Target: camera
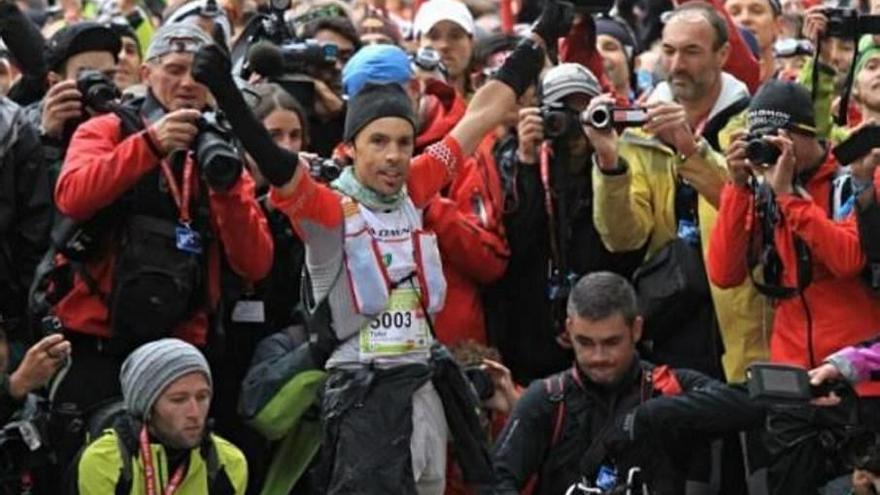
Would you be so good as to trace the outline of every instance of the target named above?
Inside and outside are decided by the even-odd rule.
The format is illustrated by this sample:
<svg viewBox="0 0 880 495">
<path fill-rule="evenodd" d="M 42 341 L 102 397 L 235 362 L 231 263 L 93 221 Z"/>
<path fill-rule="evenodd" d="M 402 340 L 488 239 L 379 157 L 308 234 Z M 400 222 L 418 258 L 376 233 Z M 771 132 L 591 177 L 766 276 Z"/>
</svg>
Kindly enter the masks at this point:
<svg viewBox="0 0 880 495">
<path fill-rule="evenodd" d="M 803 39 L 785 38 L 787 39 L 781 39 L 775 42 L 773 48 L 773 53 L 775 58 L 787 58 L 799 56 L 806 56 L 813 55 L 814 51 L 813 45 L 809 40 Z"/>
<path fill-rule="evenodd" d="M 850 8 L 837 8 L 832 7 L 821 10 L 828 20 L 825 36 L 849 39 L 856 39 L 863 34 L 880 34 L 880 16 L 874 15 L 860 15 L 857 10 Z"/>
<path fill-rule="evenodd" d="M 114 103 L 121 97 L 120 91 L 111 79 L 102 72 L 95 70 L 84 70 L 78 76 L 76 82 L 77 90 L 81 93 L 83 106 L 90 108 L 96 112 L 101 113 L 106 113 L 112 111 Z"/>
<path fill-rule="evenodd" d="M 310 39 L 298 42 L 289 42 L 279 46 L 282 55 L 284 71 L 290 73 L 297 72 L 310 73 L 312 68 L 333 66 L 337 60 L 338 46 L 331 43 L 320 43 L 314 40 Z"/>
<path fill-rule="evenodd" d="M 232 132 L 222 116 L 216 112 L 206 112 L 197 120 L 198 134 L 193 143 L 192 147 L 204 179 L 210 187 L 216 191 L 226 191 L 238 180 L 242 172 L 243 166 L 242 160 L 238 151 L 230 142 L 233 138 Z"/>
<path fill-rule="evenodd" d="M 555 108 L 548 105 L 545 105 L 540 108 L 540 114 L 543 121 L 544 131 L 545 136 L 549 138 L 557 138 L 566 134 L 571 127 L 578 121 L 578 117 L 577 113 L 569 109 L 561 108 Z"/>
<path fill-rule="evenodd" d="M 488 400 L 494 395 L 495 391 L 494 383 L 489 375 L 484 369 L 479 366 L 471 366 L 464 368 L 464 372 L 474 387 L 480 400 Z"/>
<path fill-rule="evenodd" d="M 611 105 L 599 105 L 584 112 L 581 116 L 581 122 L 594 128 L 599 129 L 608 129 L 614 127 L 639 127 L 644 125 L 647 121 L 647 109 L 642 107 L 615 107 Z"/>
<path fill-rule="evenodd" d="M 49 467 L 51 457 L 49 440 L 49 408 L 47 399 L 29 396 L 16 419 L 0 427 L 0 493 L 23 493 L 27 479 L 34 481 L 34 473 Z"/>
<path fill-rule="evenodd" d="M 762 136 L 755 133 L 749 133 L 746 137 L 746 155 L 749 161 L 754 165 L 769 168 L 775 165 L 781 154 L 781 150 L 776 146 L 768 141 Z"/>
<path fill-rule="evenodd" d="M 310 174 L 312 177 L 320 182 L 329 183 L 338 178 L 341 173 L 343 168 L 342 164 L 331 158 L 314 157 L 306 159 L 309 167 Z"/>
<path fill-rule="evenodd" d="M 419 69 L 429 72 L 439 71 L 441 73 L 445 76 L 447 73 L 447 69 L 443 64 L 437 51 L 430 47 L 426 46 L 419 49 L 411 58 L 414 65 Z"/>
</svg>

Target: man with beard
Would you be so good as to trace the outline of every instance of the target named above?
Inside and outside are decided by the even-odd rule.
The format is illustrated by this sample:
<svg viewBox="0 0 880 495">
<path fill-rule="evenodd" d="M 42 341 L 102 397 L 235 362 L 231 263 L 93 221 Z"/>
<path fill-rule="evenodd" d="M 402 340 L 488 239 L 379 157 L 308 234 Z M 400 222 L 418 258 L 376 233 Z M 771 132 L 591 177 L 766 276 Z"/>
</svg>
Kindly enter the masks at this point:
<svg viewBox="0 0 880 495">
<path fill-rule="evenodd" d="M 532 383 L 516 404 L 496 444 L 493 461 L 496 473 L 495 494 L 512 495 L 518 493 L 535 477 L 534 495 L 565 494 L 567 488 L 584 477 L 592 485 L 597 473 L 585 472 L 585 459 L 593 457 L 596 446 L 602 439 L 603 432 L 637 405 L 659 395 L 674 394 L 711 384 L 712 380 L 698 373 L 655 366 L 639 359 L 636 349 L 644 323 L 638 312 L 635 293 L 625 278 L 609 272 L 597 272 L 585 276 L 576 284 L 568 298 L 566 328 L 574 349 L 575 363 L 570 369 Z M 684 493 L 684 487 L 678 484 L 684 477 L 678 470 L 669 469 L 662 472 L 662 480 L 655 479 L 652 493 Z M 627 459 L 617 458 L 613 464 L 619 480 L 626 476 Z M 686 465 L 688 455 L 678 458 Z"/>
<path fill-rule="evenodd" d="M 670 15 L 663 33 L 661 62 L 669 75 L 668 81 L 658 86 L 648 100 L 647 124 L 642 129 L 625 131 L 618 144 L 614 130 L 586 129 L 595 149 L 593 175 L 595 224 L 606 246 L 614 252 L 637 249 L 647 243 L 647 264 L 659 253 L 675 248 L 673 241 L 704 250 L 713 224 L 721 188 L 727 176 L 723 158 L 718 153 L 718 132 L 732 116 L 742 111 L 749 104 L 746 86 L 722 70 L 729 53 L 728 32 L 723 18 L 707 3 L 693 2 L 679 7 Z M 767 346 L 761 299 L 748 282 L 733 290 L 722 292 L 710 287 L 711 301 L 707 296 L 701 307 L 705 313 L 700 325 L 695 310 L 688 315 L 689 327 L 677 327 L 668 334 L 659 331 L 648 316 L 648 338 L 664 334 L 664 342 L 654 339 L 654 357 L 657 361 L 696 369 L 718 377 L 742 380 L 747 363 L 766 358 Z M 722 347 L 717 336 L 718 328 L 723 336 L 724 370 L 723 376 L 717 360 Z M 699 249 L 694 249 L 694 256 L 701 256 Z"/>
<path fill-rule="evenodd" d="M 211 371 L 203 355 L 193 346 L 177 339 L 163 339 L 140 346 L 126 360 L 119 374 L 126 412 L 107 431 L 84 450 L 70 472 L 69 493 L 81 494 L 114 493 L 174 493 L 181 494 L 226 493 L 244 494 L 247 482 L 247 465 L 243 455 L 233 444 L 207 431 L 207 417 L 212 395 Z"/>
</svg>

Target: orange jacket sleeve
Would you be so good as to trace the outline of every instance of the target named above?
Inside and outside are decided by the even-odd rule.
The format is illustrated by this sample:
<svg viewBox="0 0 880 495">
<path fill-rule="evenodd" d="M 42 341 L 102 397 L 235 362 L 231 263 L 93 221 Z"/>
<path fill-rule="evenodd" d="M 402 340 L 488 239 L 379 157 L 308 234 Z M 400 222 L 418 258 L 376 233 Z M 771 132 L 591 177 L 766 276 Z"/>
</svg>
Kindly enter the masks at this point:
<svg viewBox="0 0 880 495">
<path fill-rule="evenodd" d="M 265 277 L 270 270 L 273 260 L 273 242 L 267 221 L 255 198 L 255 185 L 248 172 L 244 170 L 238 182 L 226 192 L 210 191 L 209 198 L 212 221 L 215 232 L 218 232 L 227 260 L 234 271 L 248 281 L 255 282 Z"/>
<path fill-rule="evenodd" d="M 453 137 L 447 136 L 443 140 L 428 147 L 425 152 L 412 159 L 410 175 L 407 181 L 407 187 L 409 195 L 416 207 L 423 208 L 445 187 L 456 177 L 464 161 L 460 145 Z"/>
<path fill-rule="evenodd" d="M 745 188 L 736 186 L 732 183 L 726 183 L 722 190 L 717 218 L 710 236 L 707 259 L 707 273 L 710 281 L 715 285 L 722 288 L 728 288 L 740 286 L 748 275 L 747 254 L 750 232 L 754 227 L 750 221 L 749 212 L 751 208 L 752 198 L 751 192 Z"/>
<path fill-rule="evenodd" d="M 851 215 L 842 222 L 836 222 L 828 218 L 827 212 L 811 200 L 790 194 L 784 194 L 776 198 L 785 221 L 792 231 L 806 243 L 816 260 L 828 268 L 831 273 L 840 278 L 856 277 L 864 267 L 866 260 L 862 250 L 855 216 Z"/>
</svg>

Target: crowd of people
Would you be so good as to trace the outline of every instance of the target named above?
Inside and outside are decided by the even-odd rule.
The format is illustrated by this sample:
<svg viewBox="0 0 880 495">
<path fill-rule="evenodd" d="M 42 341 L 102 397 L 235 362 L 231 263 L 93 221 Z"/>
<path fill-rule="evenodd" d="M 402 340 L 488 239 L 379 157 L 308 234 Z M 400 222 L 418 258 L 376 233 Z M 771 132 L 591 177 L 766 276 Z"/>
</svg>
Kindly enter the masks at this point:
<svg viewBox="0 0 880 495">
<path fill-rule="evenodd" d="M 0 426 L 0 493 L 73 494 L 567 494 L 590 493 L 717 494 L 877 494 L 880 486 L 880 2 L 821 4 L 813 0 L 302 0 L 0 0 Z"/>
</svg>

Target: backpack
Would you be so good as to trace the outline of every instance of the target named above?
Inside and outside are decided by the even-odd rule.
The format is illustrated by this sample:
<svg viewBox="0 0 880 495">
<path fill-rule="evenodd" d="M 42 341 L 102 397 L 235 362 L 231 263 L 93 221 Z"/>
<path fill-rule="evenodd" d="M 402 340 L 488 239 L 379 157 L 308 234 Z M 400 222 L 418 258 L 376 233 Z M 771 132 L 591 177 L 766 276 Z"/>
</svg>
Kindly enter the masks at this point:
<svg viewBox="0 0 880 495">
<path fill-rule="evenodd" d="M 178 223 L 161 218 L 129 213 L 140 183 L 84 223 L 61 216 L 52 230 L 50 248 L 37 267 L 29 295 L 29 310 L 34 321 L 42 321 L 44 329 L 60 329 L 60 321 L 51 314 L 51 309 L 73 289 L 75 274 L 79 276 L 92 294 L 96 294 L 108 308 L 112 331 L 111 348 L 123 353 L 142 343 L 167 336 L 175 325 L 186 318 L 202 302 L 206 270 L 204 254 L 198 256 L 177 249 Z M 86 264 L 106 252 L 108 236 L 120 241 L 113 270 L 113 286 L 109 294 L 103 293 L 86 269 Z M 120 141 L 144 128 L 140 110 L 144 103 L 142 98 L 115 108 L 114 113 L 120 118 Z M 210 239 L 208 229 L 210 214 L 206 187 L 200 187 L 193 223 L 196 233 L 202 237 L 202 253 L 206 252 Z"/>
</svg>

